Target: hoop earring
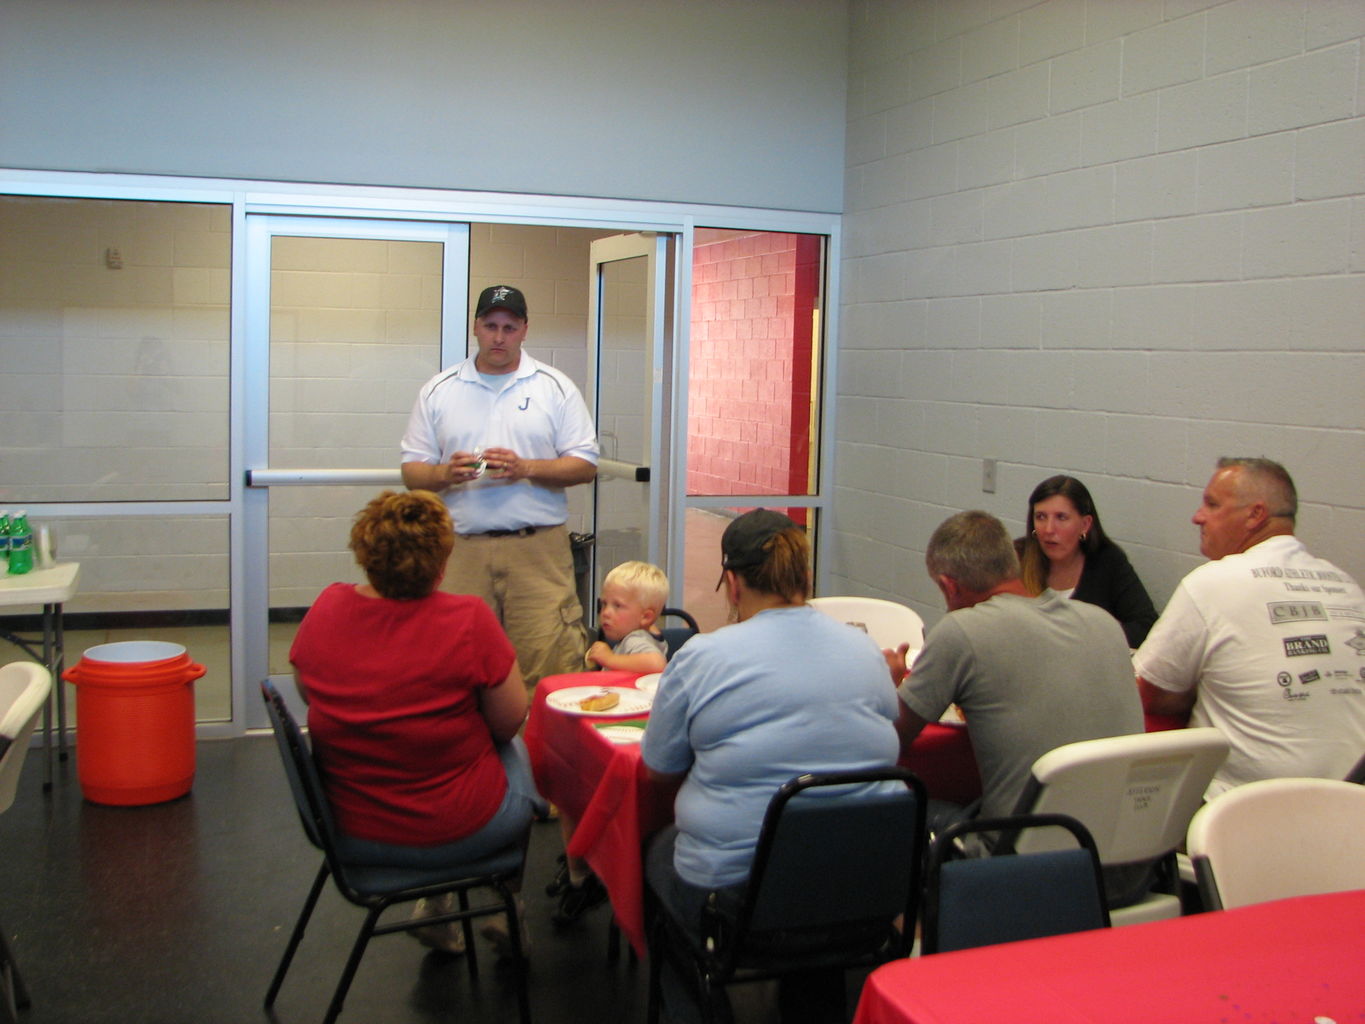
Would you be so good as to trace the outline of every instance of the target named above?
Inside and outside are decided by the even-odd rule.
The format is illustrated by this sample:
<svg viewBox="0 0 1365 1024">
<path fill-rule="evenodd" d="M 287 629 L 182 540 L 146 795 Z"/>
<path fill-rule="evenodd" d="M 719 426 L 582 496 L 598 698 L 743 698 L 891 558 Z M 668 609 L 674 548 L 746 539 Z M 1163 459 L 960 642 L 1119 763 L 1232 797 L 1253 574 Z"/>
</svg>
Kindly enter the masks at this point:
<svg viewBox="0 0 1365 1024">
<path fill-rule="evenodd" d="M 1089 533 L 1083 532 L 1079 538 L 1081 542 L 1085 542 L 1087 539 Z"/>
<path fill-rule="evenodd" d="M 1037 533 L 1036 529 L 1031 531 L 1030 531 L 1032 536 L 1037 537 Z"/>
</svg>

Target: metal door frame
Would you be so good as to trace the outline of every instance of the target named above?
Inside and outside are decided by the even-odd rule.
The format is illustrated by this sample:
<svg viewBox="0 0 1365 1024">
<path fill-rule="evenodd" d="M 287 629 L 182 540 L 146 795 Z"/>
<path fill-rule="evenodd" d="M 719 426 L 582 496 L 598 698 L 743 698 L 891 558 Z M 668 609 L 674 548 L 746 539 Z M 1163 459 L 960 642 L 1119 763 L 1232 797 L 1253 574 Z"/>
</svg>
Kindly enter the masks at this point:
<svg viewBox="0 0 1365 1024">
<path fill-rule="evenodd" d="M 274 487 L 370 483 L 385 486 L 402 486 L 396 455 L 392 467 L 332 469 L 270 466 L 269 457 L 271 266 L 271 241 L 276 236 L 435 242 L 443 245 L 440 368 L 464 358 L 468 342 L 465 319 L 468 302 L 469 227 L 467 223 L 300 216 L 248 213 L 245 219 L 244 343 L 240 379 L 241 442 L 232 475 L 241 488 L 240 514 L 233 518 L 230 536 L 233 571 L 230 623 L 234 666 L 232 688 L 234 720 L 249 729 L 268 727 L 264 706 L 250 691 L 269 675 L 269 488 Z M 299 711 L 292 679 L 272 677 Z"/>
</svg>

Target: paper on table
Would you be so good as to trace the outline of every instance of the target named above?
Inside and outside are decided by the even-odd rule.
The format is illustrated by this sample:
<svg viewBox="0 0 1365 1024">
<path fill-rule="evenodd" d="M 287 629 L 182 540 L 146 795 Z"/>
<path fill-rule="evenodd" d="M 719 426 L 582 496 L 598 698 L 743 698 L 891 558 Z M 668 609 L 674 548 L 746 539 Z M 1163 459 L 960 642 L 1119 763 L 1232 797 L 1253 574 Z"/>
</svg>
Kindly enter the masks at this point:
<svg viewBox="0 0 1365 1024">
<path fill-rule="evenodd" d="M 626 723 L 598 724 L 594 726 L 602 735 L 613 743 L 625 745 L 638 743 L 642 742 L 646 723 L 640 722 L 638 723 Z"/>
</svg>

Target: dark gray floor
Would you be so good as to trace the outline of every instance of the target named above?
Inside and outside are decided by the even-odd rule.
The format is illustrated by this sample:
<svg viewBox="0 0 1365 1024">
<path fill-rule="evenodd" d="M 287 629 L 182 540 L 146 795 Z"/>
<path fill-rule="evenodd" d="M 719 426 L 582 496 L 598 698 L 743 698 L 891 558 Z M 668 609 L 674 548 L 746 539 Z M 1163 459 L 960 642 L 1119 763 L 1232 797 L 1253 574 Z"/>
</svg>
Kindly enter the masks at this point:
<svg viewBox="0 0 1365 1024">
<path fill-rule="evenodd" d="M 62 767 L 52 793 L 41 792 L 41 749 L 29 756 L 15 805 L 0 818 L 0 861 L 5 881 L 0 896 L 0 915 L 34 1000 L 24 1022 L 165 1022 L 268 1021 L 261 1000 L 320 859 L 302 836 L 273 739 L 267 736 L 199 743 L 194 790 L 186 797 L 160 806 L 107 808 L 82 801 L 74 760 Z M 606 962 L 607 909 L 594 912 L 575 932 L 556 933 L 550 923 L 551 901 L 543 892 L 561 842 L 555 824 L 534 825 L 526 892 L 533 941 L 530 986 L 534 1019 L 540 1024 L 576 1021 L 643 1020 L 646 970 L 623 957 L 615 966 Z M 472 986 L 464 961 L 429 952 L 403 934 L 373 940 L 347 999 L 343 1022 L 485 1022 L 516 1020 L 515 1001 L 490 951 L 481 950 L 479 983 Z M 329 884 L 275 1006 L 274 1018 L 283 1023 L 319 1021 L 360 922 L 361 911 L 346 903 Z"/>
<path fill-rule="evenodd" d="M 328 886 L 271 1015 L 262 1008 L 263 995 L 321 858 L 303 838 L 272 737 L 200 742 L 194 788 L 187 797 L 157 806 L 113 809 L 84 802 L 74 760 L 60 766 L 52 793 L 42 792 L 42 749 L 30 753 L 14 805 L 0 819 L 0 918 L 33 996 L 33 1007 L 20 1015 L 23 1024 L 172 1024 L 268 1020 L 304 1024 L 320 1021 L 362 914 Z M 557 932 L 549 922 L 554 902 L 543 893 L 561 846 L 556 824 L 534 825 L 525 888 L 532 937 L 530 991 L 535 1024 L 644 1021 L 647 970 L 624 956 L 614 965 L 606 959 L 607 908 L 598 909 L 571 931 Z M 489 949 L 480 949 L 478 983 L 472 985 L 464 961 L 428 952 L 405 934 L 376 938 L 365 955 L 342 1014 L 341 1021 L 404 1024 L 505 1022 L 517 1019 L 514 998 Z M 771 992 L 752 986 L 734 997 L 737 1021 L 766 1024 L 773 1019 Z"/>
</svg>

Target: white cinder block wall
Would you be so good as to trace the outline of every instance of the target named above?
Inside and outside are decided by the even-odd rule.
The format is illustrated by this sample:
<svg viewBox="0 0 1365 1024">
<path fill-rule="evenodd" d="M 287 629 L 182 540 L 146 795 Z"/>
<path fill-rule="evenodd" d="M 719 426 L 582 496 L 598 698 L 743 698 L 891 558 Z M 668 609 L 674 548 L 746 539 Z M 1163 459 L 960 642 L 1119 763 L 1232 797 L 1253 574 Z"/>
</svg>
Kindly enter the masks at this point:
<svg viewBox="0 0 1365 1024">
<path fill-rule="evenodd" d="M 934 527 L 954 510 L 985 507 L 1022 534 L 1028 492 L 1053 472 L 1072 473 L 1089 484 L 1106 529 L 1128 552 L 1159 608 L 1198 558 L 1197 530 L 1188 522 L 1218 455 L 1265 455 L 1285 462 L 1301 491 L 1300 535 L 1320 554 L 1365 578 L 1365 91 L 1361 56 L 1365 3 L 1360 0 L 853 0 L 851 16 L 835 549 L 831 590 L 907 599 L 932 622 L 942 614 L 942 601 L 923 569 L 923 549 Z M 982 492 L 982 459 L 999 459 L 996 493 Z"/>
</svg>

